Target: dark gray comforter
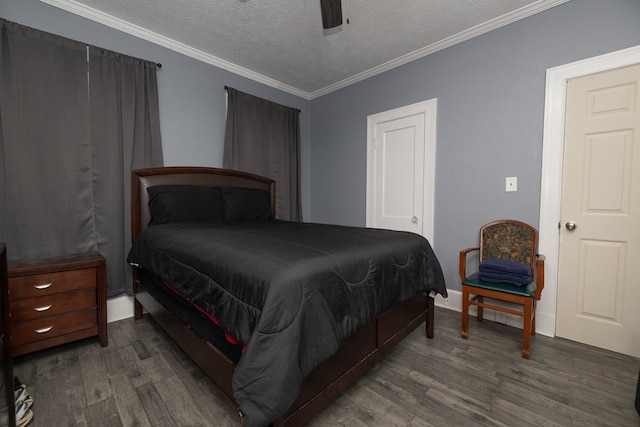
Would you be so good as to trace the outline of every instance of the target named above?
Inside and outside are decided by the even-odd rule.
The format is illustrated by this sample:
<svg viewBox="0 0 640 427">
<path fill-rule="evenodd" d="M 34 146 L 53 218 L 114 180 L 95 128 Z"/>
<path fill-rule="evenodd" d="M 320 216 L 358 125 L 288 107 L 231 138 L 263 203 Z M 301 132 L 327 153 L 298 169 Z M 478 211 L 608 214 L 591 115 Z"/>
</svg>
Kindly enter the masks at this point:
<svg viewBox="0 0 640 427">
<path fill-rule="evenodd" d="M 151 226 L 141 233 L 129 253 L 128 262 L 150 271 L 170 284 L 194 304 L 210 312 L 219 319 L 222 328 L 247 346 L 234 374 L 233 387 L 238 407 L 245 417 L 245 426 L 265 426 L 284 415 L 298 395 L 303 379 L 314 367 L 334 354 L 349 335 L 387 309 L 423 291 L 434 291 L 446 297 L 446 290 L 440 265 L 427 240 L 417 234 L 384 230 L 266 220 L 254 221 L 178 223 Z"/>
</svg>

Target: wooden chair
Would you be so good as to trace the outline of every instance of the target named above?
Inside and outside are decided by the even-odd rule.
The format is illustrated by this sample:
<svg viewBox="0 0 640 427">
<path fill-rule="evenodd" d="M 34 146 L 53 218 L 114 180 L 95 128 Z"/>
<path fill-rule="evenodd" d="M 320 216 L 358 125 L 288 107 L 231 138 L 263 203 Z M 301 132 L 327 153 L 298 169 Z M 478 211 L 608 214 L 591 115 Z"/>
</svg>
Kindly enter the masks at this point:
<svg viewBox="0 0 640 427">
<path fill-rule="evenodd" d="M 514 220 L 499 220 L 484 225 L 480 230 L 480 236 L 479 247 L 470 248 L 460 251 L 459 272 L 462 283 L 463 300 L 462 305 L 462 338 L 467 339 L 468 333 L 469 305 L 477 306 L 477 321 L 483 321 L 483 309 L 485 308 L 519 316 L 524 318 L 523 333 L 522 358 L 530 359 L 530 350 L 531 336 L 535 334 L 535 304 L 540 299 L 544 284 L 544 255 L 537 254 L 538 240 L 538 233 L 535 228 L 525 223 Z M 467 276 L 466 267 L 467 255 L 474 251 L 479 251 L 479 263 L 490 258 L 504 259 L 529 264 L 533 275 L 533 282 L 527 286 L 521 287 L 509 284 L 482 281 L 478 279 L 478 272 Z M 491 304 L 484 301 L 485 297 L 491 300 L 499 300 L 522 305 L 522 310 Z"/>
</svg>

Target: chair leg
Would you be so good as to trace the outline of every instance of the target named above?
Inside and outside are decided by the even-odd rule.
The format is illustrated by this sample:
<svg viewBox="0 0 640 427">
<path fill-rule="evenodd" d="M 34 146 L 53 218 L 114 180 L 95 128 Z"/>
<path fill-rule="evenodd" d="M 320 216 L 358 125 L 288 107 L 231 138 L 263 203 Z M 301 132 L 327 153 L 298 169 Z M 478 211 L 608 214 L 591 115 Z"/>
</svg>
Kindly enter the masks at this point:
<svg viewBox="0 0 640 427">
<path fill-rule="evenodd" d="M 534 299 L 533 303 L 532 312 L 532 325 L 531 334 L 533 337 L 536 333 L 536 303 Z"/>
<path fill-rule="evenodd" d="M 469 312 L 468 314 L 469 306 L 469 291 L 466 286 L 462 286 L 462 333 L 461 335 L 463 339 L 468 339 L 468 328 Z"/>
<path fill-rule="evenodd" d="M 530 358 L 530 350 L 532 330 L 532 321 L 533 323 L 532 314 L 532 308 L 533 304 L 532 299 L 525 302 L 524 307 L 524 317 L 523 338 L 522 353 L 522 357 L 528 359 Z"/>
<path fill-rule="evenodd" d="M 483 321 L 483 307 L 481 306 L 477 306 L 477 320 L 479 321 Z M 477 296 L 476 298 L 478 302 L 478 303 L 483 304 L 484 302 L 484 297 L 482 296 Z"/>
</svg>

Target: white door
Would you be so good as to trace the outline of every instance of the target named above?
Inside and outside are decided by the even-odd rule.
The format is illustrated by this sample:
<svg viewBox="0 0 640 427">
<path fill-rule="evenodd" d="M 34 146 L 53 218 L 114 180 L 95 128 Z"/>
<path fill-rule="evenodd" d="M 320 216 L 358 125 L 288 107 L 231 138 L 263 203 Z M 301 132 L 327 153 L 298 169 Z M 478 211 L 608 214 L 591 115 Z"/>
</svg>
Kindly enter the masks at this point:
<svg viewBox="0 0 640 427">
<path fill-rule="evenodd" d="M 559 260 L 558 272 L 559 276 L 556 332 L 558 336 L 622 353 L 640 357 L 640 311 L 636 308 L 640 299 L 640 64 L 573 79 L 567 83 L 567 95 Z"/>
<path fill-rule="evenodd" d="M 368 117 L 367 227 L 371 227 L 414 232 L 423 235 L 432 241 L 433 235 L 433 207 L 435 155 L 435 123 L 436 99 L 374 115 Z"/>
</svg>

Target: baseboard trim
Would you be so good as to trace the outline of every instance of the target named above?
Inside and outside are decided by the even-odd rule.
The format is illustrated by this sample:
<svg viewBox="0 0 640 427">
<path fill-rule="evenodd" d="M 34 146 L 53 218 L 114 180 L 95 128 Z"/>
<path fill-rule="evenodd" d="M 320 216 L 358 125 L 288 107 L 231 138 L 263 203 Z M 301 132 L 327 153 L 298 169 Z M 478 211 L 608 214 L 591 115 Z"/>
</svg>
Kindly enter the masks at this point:
<svg viewBox="0 0 640 427">
<path fill-rule="evenodd" d="M 133 297 L 128 295 L 123 295 L 121 296 L 115 297 L 107 299 L 107 322 L 112 322 L 128 318 L 133 317 Z"/>
</svg>

